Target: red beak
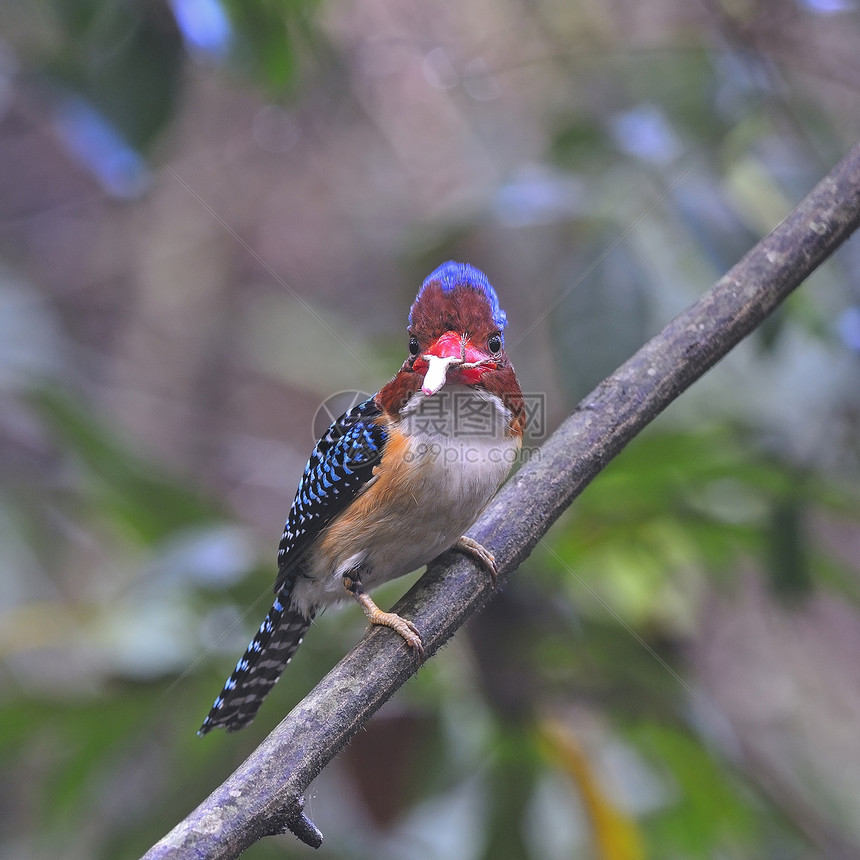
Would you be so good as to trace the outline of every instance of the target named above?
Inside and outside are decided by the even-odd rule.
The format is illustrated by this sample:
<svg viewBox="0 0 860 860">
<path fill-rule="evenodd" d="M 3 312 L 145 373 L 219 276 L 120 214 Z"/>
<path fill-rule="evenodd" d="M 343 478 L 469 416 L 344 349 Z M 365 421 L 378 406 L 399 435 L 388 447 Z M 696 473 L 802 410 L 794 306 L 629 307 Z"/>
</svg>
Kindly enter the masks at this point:
<svg viewBox="0 0 860 860">
<path fill-rule="evenodd" d="M 454 331 L 448 331 L 437 339 L 414 363 L 414 369 L 425 374 L 422 389 L 427 396 L 437 392 L 446 383 L 470 385 L 477 383 L 485 372 L 496 368 L 496 363 L 490 355 L 474 346 L 468 338 Z M 441 361 L 432 361 L 433 357 Z"/>
</svg>

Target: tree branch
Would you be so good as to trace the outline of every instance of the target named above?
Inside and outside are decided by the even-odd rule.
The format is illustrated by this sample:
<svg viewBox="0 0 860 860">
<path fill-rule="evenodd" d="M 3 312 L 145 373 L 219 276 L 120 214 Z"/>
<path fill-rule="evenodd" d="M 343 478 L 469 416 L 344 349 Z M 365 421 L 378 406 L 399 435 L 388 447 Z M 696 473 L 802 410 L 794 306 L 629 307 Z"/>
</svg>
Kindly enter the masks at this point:
<svg viewBox="0 0 860 860">
<path fill-rule="evenodd" d="M 500 583 L 518 567 L 561 513 L 619 451 L 680 394 L 761 323 L 764 318 L 854 231 L 860 222 L 860 143 L 856 145 L 771 234 L 757 244 L 695 304 L 675 319 L 590 394 L 521 470 L 504 486 L 469 534 L 496 555 Z M 375 627 L 292 711 L 233 775 L 146 854 L 144 860 L 171 858 L 234 858 L 262 836 L 290 831 L 310 846 L 319 847 L 323 836 L 303 812 L 303 794 L 309 784 L 377 710 L 418 669 L 413 654 L 391 632 Z M 435 563 L 394 609 L 417 624 L 429 657 L 493 595 L 486 573 L 464 558 L 450 554 Z"/>
</svg>

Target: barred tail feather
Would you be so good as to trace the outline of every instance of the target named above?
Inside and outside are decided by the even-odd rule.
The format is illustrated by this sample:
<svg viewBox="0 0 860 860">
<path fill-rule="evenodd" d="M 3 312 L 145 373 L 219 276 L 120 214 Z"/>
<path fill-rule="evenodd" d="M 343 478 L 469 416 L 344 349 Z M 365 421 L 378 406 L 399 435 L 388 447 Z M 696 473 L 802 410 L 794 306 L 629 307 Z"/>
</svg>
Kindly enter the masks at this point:
<svg viewBox="0 0 860 860">
<path fill-rule="evenodd" d="M 305 634 L 313 619 L 285 606 L 276 598 L 275 602 L 216 700 L 198 732 L 201 737 L 214 728 L 223 727 L 232 732 L 245 727 L 253 720 L 263 700 L 278 679 L 303 640 Z"/>
</svg>

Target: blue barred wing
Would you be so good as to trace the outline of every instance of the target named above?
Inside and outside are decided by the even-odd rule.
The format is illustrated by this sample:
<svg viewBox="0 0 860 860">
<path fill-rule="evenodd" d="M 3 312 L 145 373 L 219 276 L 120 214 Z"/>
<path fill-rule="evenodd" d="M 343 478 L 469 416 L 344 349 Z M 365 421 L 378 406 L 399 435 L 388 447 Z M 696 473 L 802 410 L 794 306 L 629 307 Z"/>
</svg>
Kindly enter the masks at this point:
<svg viewBox="0 0 860 860">
<path fill-rule="evenodd" d="M 387 431 L 377 420 L 382 412 L 371 398 L 359 404 L 336 420 L 316 445 L 306 466 L 287 520 L 278 553 L 279 571 L 275 587 L 276 599 L 254 637 L 225 684 L 198 732 L 201 736 L 218 727 L 224 727 L 230 732 L 243 728 L 252 721 L 264 699 L 300 645 L 313 617 L 291 607 L 291 596 L 302 558 L 327 524 L 348 505 L 371 480 L 387 439 Z"/>
<path fill-rule="evenodd" d="M 315 446 L 302 475 L 295 498 L 287 519 L 278 552 L 279 572 L 274 591 L 279 594 L 287 587 L 291 592 L 299 561 L 327 524 L 351 502 L 373 477 L 373 470 L 380 460 L 387 438 L 386 428 L 378 422 L 381 411 L 372 398 L 357 405 L 335 421 Z"/>
</svg>

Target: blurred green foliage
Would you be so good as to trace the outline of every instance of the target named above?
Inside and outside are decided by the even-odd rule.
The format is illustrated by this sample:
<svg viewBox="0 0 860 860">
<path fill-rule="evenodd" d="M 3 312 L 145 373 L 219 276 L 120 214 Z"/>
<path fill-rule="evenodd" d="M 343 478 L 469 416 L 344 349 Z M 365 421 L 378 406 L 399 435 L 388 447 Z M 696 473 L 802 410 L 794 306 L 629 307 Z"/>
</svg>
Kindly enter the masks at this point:
<svg viewBox="0 0 860 860">
<path fill-rule="evenodd" d="M 113 123 L 131 144 L 142 147 L 149 147 L 172 116 L 177 103 L 183 52 L 180 35 L 170 15 L 154 6 L 147 9 L 145 4 L 121 3 L 107 4 L 97 0 L 69 3 L 59 1 L 41 5 L 41 11 L 55 15 L 52 30 L 56 38 L 43 56 L 42 73 L 59 86 L 66 87 L 85 97 Z"/>
<path fill-rule="evenodd" d="M 274 97 L 282 97 L 294 83 L 296 73 L 298 47 L 311 51 L 318 41 L 314 21 L 318 5 L 317 0 L 258 0 L 252 3 L 230 0 L 225 6 L 229 13 L 230 20 L 237 33 L 236 62 Z"/>
<path fill-rule="evenodd" d="M 322 617 L 255 723 L 238 737 L 194 737 L 208 706 L 268 605 L 278 525 L 256 523 L 261 506 L 288 505 L 316 406 L 332 392 L 319 386 L 365 385 L 384 366 L 396 370 L 405 311 L 425 268 L 451 256 L 488 261 L 511 319 L 508 347 L 528 391 L 546 393 L 550 426 L 777 221 L 847 144 L 860 79 L 827 63 L 860 28 L 854 7 L 822 12 L 815 4 L 714 4 L 711 18 L 692 17 L 684 4 L 625 9 L 625 28 L 600 4 L 527 4 L 488 30 L 482 6 L 416 11 L 325 6 L 308 0 L 85 2 L 0 5 L 0 155 L 7 192 L 0 233 L 0 485 L 1 855 L 19 858 L 136 858 L 204 797 L 362 634 L 363 616 L 349 609 Z M 856 785 L 860 756 L 853 739 L 860 687 L 849 656 L 860 631 L 858 607 L 857 252 L 850 247 L 609 466 L 540 545 L 507 590 L 389 704 L 311 789 L 308 811 L 327 835 L 321 858 L 713 858 L 855 856 L 860 849 Z M 57 129 L 57 108 L 70 98 L 83 100 L 157 176 L 166 164 L 183 181 L 112 197 L 95 168 Z M 247 858 L 306 856 L 309 850 L 287 837 L 255 844 Z M 811 41 L 804 63 L 821 65 L 811 83 L 784 48 L 798 26 Z M 345 341 L 313 354 L 316 341 L 342 329 Z M 387 606 L 405 586 L 401 580 L 376 595 Z"/>
<path fill-rule="evenodd" d="M 31 402 L 35 413 L 54 435 L 57 447 L 73 455 L 83 475 L 76 487 L 97 516 L 110 516 L 117 528 L 128 530 L 131 536 L 145 546 L 151 546 L 178 532 L 196 525 L 216 521 L 219 515 L 214 504 L 186 484 L 161 474 L 153 464 L 138 457 L 117 438 L 116 432 L 97 420 L 93 415 L 56 388 L 34 390 Z M 82 500 L 79 496 L 74 503 L 79 505 Z"/>
</svg>

